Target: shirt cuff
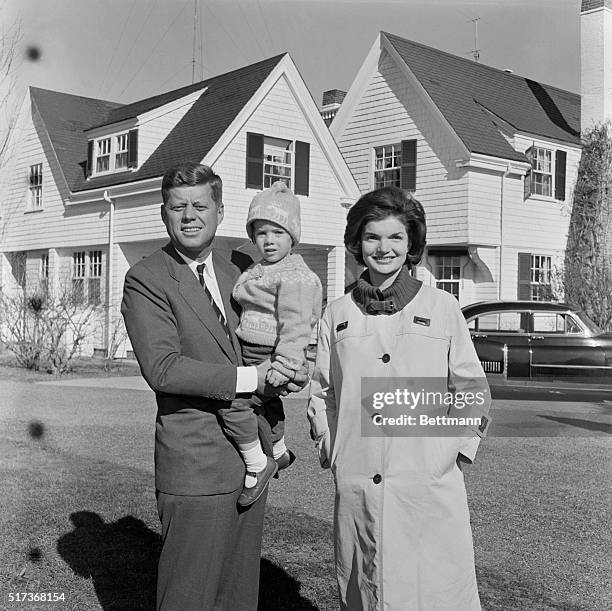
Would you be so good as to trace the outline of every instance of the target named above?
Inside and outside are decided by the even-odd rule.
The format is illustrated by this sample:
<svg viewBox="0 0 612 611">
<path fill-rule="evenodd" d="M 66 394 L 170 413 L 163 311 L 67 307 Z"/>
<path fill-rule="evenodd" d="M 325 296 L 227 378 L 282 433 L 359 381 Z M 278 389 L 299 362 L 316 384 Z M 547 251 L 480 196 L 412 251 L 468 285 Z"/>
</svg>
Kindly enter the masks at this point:
<svg viewBox="0 0 612 611">
<path fill-rule="evenodd" d="M 249 366 L 247 367 L 237 367 L 236 386 L 236 394 L 248 393 L 252 393 L 256 391 L 258 382 L 257 375 L 257 368 L 254 366 Z"/>
</svg>

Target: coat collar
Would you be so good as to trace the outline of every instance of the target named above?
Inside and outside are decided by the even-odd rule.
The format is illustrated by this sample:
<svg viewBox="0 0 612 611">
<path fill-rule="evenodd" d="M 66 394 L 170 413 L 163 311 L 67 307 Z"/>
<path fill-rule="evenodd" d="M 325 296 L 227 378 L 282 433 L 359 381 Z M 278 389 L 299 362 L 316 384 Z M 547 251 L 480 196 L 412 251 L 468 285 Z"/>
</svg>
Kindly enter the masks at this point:
<svg viewBox="0 0 612 611">
<path fill-rule="evenodd" d="M 169 274 L 178 284 L 178 292 L 213 336 L 221 348 L 234 363 L 239 362 L 240 347 L 234 331 L 237 325 L 237 316 L 232 308 L 229 298 L 233 285 L 233 281 L 231 271 L 225 259 L 213 250 L 213 263 L 217 280 L 222 298 L 232 339 L 230 342 L 205 295 L 197 279 L 185 261 L 176 251 L 170 242 L 161 249 L 166 254 L 165 258 Z"/>
</svg>

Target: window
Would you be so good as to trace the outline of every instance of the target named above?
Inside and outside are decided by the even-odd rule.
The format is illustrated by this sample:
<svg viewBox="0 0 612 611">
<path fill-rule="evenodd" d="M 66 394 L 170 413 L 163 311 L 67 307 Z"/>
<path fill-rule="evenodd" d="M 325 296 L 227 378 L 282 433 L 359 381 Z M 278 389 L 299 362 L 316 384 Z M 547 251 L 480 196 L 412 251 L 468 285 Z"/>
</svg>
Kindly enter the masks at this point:
<svg viewBox="0 0 612 611">
<path fill-rule="evenodd" d="M 41 291 L 45 294 L 47 294 L 49 290 L 49 257 L 48 253 L 46 253 L 41 255 L 40 261 L 39 278 L 39 282 Z"/>
<path fill-rule="evenodd" d="M 401 157 L 401 144 L 394 144 L 375 148 L 374 188 L 376 189 L 387 186 L 393 186 L 400 187 Z"/>
<path fill-rule="evenodd" d="M 42 209 L 42 163 L 33 165 L 29 167 L 29 209 Z"/>
<path fill-rule="evenodd" d="M 138 153 L 137 147 L 138 141 L 138 130 L 130 130 L 130 131 L 89 141 L 88 146 L 87 172 L 88 176 L 118 171 L 124 171 L 128 169 L 137 167 Z"/>
<path fill-rule="evenodd" d="M 552 285 L 552 256 L 548 255 L 528 253 L 519 253 L 518 258 L 518 299 L 525 300 L 549 301 L 553 298 Z"/>
<path fill-rule="evenodd" d="M 120 169 L 128 167 L 128 134 L 127 133 L 116 136 L 115 157 L 115 169 Z"/>
<path fill-rule="evenodd" d="M 101 286 L 103 269 L 102 268 L 102 250 L 94 251 L 79 251 L 73 253 L 72 272 L 72 284 L 74 299 L 79 303 L 91 305 L 99 305 L 102 300 Z"/>
<path fill-rule="evenodd" d="M 551 299 L 552 295 L 551 283 L 552 279 L 552 257 L 543 255 L 531 255 L 531 290 L 530 299 L 538 301 L 546 301 Z"/>
<path fill-rule="evenodd" d="M 374 149 L 374 159 L 373 188 L 378 188 L 386 186 L 395 186 L 410 191 L 416 191 L 417 144 L 417 140 L 404 140 L 400 143 L 381 146 Z"/>
<path fill-rule="evenodd" d="M 88 305 L 97 305 L 101 303 L 101 289 L 102 267 L 102 251 L 89 251 L 89 260 L 88 289 Z"/>
<path fill-rule="evenodd" d="M 263 174 L 264 180 L 263 187 L 266 188 L 270 187 L 272 183 L 278 180 L 283 180 L 291 190 L 292 174 L 293 142 L 280 139 L 266 137 L 264 140 L 264 159 Z"/>
<path fill-rule="evenodd" d="M 459 299 L 459 293 L 461 274 L 461 256 L 435 256 L 434 273 L 436 280 L 436 287 L 450 293 Z"/>
<path fill-rule="evenodd" d="M 521 333 L 525 333 L 528 329 L 528 322 L 527 317 L 530 315 L 526 312 L 514 311 L 503 311 L 505 312 L 485 313 L 481 314 L 468 322 L 468 327 L 473 331 L 482 332 Z"/>
<path fill-rule="evenodd" d="M 309 196 L 309 174 L 310 144 L 302 141 L 269 137 L 264 135 L 248 132 L 247 137 L 246 166 L 246 187 L 260 190 L 268 187 L 277 180 L 283 180 L 298 195 Z"/>
<path fill-rule="evenodd" d="M 533 332 L 536 333 L 575 334 L 581 334 L 582 330 L 579 324 L 570 316 L 564 313 L 552 312 L 533 312 L 532 316 Z"/>
<path fill-rule="evenodd" d="M 85 291 L 85 281 L 86 271 L 85 252 L 83 251 L 73 253 L 72 272 L 72 288 L 74 300 L 80 303 L 84 303 Z"/>
<path fill-rule="evenodd" d="M 525 178 L 525 199 L 531 196 L 553 197 L 559 200 L 565 200 L 566 159 L 567 155 L 565 151 L 548 149 L 541 147 L 533 146 L 527 150 L 525 154 L 531 164 L 531 170 Z"/>
<path fill-rule="evenodd" d="M 99 173 L 108 171 L 110 167 L 110 159 L 111 139 L 107 138 L 97 141 L 96 172 Z"/>
</svg>

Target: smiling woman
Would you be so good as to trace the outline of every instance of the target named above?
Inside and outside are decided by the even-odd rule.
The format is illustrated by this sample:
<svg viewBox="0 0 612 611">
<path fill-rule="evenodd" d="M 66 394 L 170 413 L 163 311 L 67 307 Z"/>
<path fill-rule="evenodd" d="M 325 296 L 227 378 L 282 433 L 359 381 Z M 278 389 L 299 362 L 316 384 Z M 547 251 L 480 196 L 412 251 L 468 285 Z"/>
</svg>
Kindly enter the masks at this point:
<svg viewBox="0 0 612 611">
<path fill-rule="evenodd" d="M 368 267 L 352 292 L 329 304 L 321 321 L 308 413 L 322 466 L 332 469 L 336 486 L 334 517 L 336 569 L 341 608 L 353 611 L 377 608 L 400 609 L 455 609 L 478 611 L 480 607 L 467 502 L 461 465 L 472 462 L 488 422 L 489 397 L 488 386 L 456 299 L 444 291 L 423 285 L 411 275 L 411 267 L 420 261 L 426 238 L 425 214 L 420 202 L 396 187 L 385 187 L 364 195 L 348 212 L 344 243 L 358 262 Z M 474 418 L 454 418 L 447 437 L 440 437 L 437 418 L 418 419 L 423 428 L 413 435 L 414 416 L 398 417 L 397 405 L 371 413 L 366 408 L 372 397 L 369 384 L 389 390 L 401 380 L 428 396 L 432 389 L 450 393 L 458 410 L 460 396 L 483 394 L 479 410 L 467 409 Z M 387 416 L 394 432 L 370 425 Z"/>
</svg>

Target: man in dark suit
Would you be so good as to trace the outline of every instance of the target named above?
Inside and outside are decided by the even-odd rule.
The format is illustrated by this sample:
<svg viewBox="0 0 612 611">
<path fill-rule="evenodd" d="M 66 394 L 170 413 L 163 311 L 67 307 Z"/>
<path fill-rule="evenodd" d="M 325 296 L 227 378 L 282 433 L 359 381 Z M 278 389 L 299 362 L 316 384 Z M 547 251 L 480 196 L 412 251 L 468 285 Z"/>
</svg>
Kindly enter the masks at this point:
<svg viewBox="0 0 612 611">
<path fill-rule="evenodd" d="M 269 361 L 255 367 L 241 367 L 240 346 L 234 333 L 238 320 L 230 294 L 240 271 L 231 261 L 230 253 L 221 254 L 211 248 L 216 230 L 224 215 L 221 179 L 207 166 L 186 162 L 167 171 L 162 182 L 162 215 L 171 243 L 134 265 L 126 274 L 122 310 L 127 329 L 144 378 L 156 393 L 157 407 L 155 451 L 155 477 L 157 502 L 162 528 L 163 545 L 158 570 L 157 609 L 170 611 L 239 610 L 257 609 L 261 541 L 266 494 L 246 510 L 239 511 L 236 501 L 243 488 L 245 467 L 235 447 L 223 433 L 216 412 L 239 394 L 269 391 L 264 382 Z M 297 390 L 308 379 L 304 373 L 288 390 Z"/>
</svg>

